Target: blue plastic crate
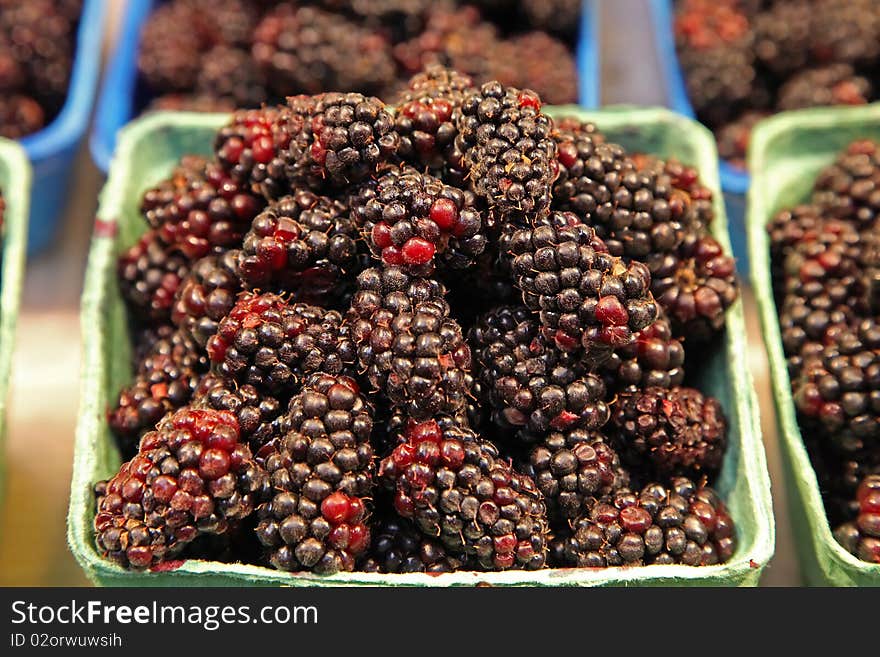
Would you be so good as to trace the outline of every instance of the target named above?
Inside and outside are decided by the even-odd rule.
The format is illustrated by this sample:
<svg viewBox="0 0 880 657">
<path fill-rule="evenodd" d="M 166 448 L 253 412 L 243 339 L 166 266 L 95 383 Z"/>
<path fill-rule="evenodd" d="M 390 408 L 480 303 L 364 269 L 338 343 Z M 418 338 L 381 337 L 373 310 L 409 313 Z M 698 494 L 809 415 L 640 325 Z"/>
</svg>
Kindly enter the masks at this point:
<svg viewBox="0 0 880 657">
<path fill-rule="evenodd" d="M 673 0 L 649 0 L 653 25 L 657 59 L 664 79 L 666 96 L 669 107 L 678 113 L 691 118 L 697 118 L 688 96 L 685 83 L 676 52 L 673 28 Z M 749 186 L 750 174 L 720 159 L 719 168 L 721 185 L 724 193 L 734 255 L 736 256 L 739 271 L 745 274 L 748 270 L 748 256 L 745 227 L 745 195 Z"/>
<path fill-rule="evenodd" d="M 19 140 L 25 150 L 33 168 L 33 183 L 30 207 L 28 253 L 33 253 L 43 249 L 51 242 L 57 231 L 65 200 L 73 162 L 80 139 L 85 133 L 89 122 L 100 70 L 105 0 L 85 0 L 78 28 L 75 56 L 67 96 L 58 116 L 43 129 Z"/>
<path fill-rule="evenodd" d="M 90 140 L 91 153 L 98 167 L 106 173 L 115 148 L 118 131 L 141 112 L 150 99 L 138 81 L 137 63 L 142 27 L 152 11 L 163 0 L 128 0 L 120 28 L 117 44 L 110 58 L 103 85 L 98 100 L 95 122 Z M 599 103 L 599 71 L 598 38 L 595 6 L 600 0 L 584 0 L 581 18 L 580 37 L 575 51 L 579 74 L 579 91 L 580 105 L 587 108 L 596 108 Z"/>
</svg>

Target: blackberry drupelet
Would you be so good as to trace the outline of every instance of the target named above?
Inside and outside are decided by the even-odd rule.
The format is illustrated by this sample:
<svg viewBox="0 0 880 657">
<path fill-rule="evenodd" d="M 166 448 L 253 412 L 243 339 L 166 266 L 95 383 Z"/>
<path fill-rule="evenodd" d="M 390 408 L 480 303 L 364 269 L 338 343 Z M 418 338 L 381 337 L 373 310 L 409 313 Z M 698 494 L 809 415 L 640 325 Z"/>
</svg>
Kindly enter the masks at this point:
<svg viewBox="0 0 880 657">
<path fill-rule="evenodd" d="M 880 475 L 866 476 L 859 486 L 856 496 L 859 511 L 855 520 L 844 524 L 834 530 L 834 535 L 837 541 L 848 551 L 864 561 L 880 564 Z"/>
<path fill-rule="evenodd" d="M 420 532 L 409 520 L 389 514 L 388 517 L 381 518 L 371 526 L 372 541 L 365 558 L 359 565 L 358 570 L 379 573 L 447 573 L 470 568 L 467 558 L 447 553 L 441 542 Z"/>
<path fill-rule="evenodd" d="M 377 180 L 363 184 L 350 200 L 352 220 L 365 231 L 367 241 L 373 256 L 385 265 L 400 266 L 414 273 L 431 274 L 436 260 L 449 269 L 466 269 L 486 247 L 487 239 L 483 217 L 473 193 L 456 188 L 429 174 L 424 174 L 410 167 L 394 167 L 383 171 Z"/>
<path fill-rule="evenodd" d="M 139 241 L 119 256 L 117 263 L 117 275 L 122 296 L 135 319 L 153 323 L 162 323 L 169 321 L 175 296 L 182 282 L 189 274 L 191 261 L 175 247 L 170 247 L 160 239 L 156 230 L 150 230 L 145 233 Z"/>
<path fill-rule="evenodd" d="M 161 422 L 157 429 L 144 435 L 137 456 L 122 465 L 119 471 L 108 482 L 94 521 L 97 547 L 104 556 L 127 567 L 144 568 L 157 565 L 178 555 L 186 545 L 201 535 L 226 533 L 233 522 L 248 517 L 267 492 L 267 476 L 255 463 L 247 446 L 239 440 L 239 430 L 234 416 L 230 413 L 184 408 Z"/>
<path fill-rule="evenodd" d="M 259 523 L 256 530 L 258 538 L 267 550 L 267 559 L 274 567 L 284 570 L 310 570 L 325 574 L 354 570 L 356 558 L 368 548 L 370 540 L 369 530 L 365 521 L 366 505 L 373 489 L 373 453 L 370 441 L 372 426 L 372 411 L 352 379 L 319 373 L 310 378 L 290 403 L 288 414 L 289 432 L 277 441 L 277 450 L 266 457 L 265 464 L 274 493 L 273 499 L 258 509 Z"/>
<path fill-rule="evenodd" d="M 726 311 L 738 297 L 735 260 L 724 253 L 720 244 L 708 234 L 688 233 L 674 253 L 653 255 L 648 258 L 651 280 L 651 289 L 658 304 L 670 320 L 674 336 L 698 341 L 706 341 L 724 329 Z"/>
<path fill-rule="evenodd" d="M 339 201 L 304 190 L 297 191 L 274 202 L 254 219 L 249 232 L 245 235 L 239 258 L 239 272 L 246 287 L 252 289 L 275 289 L 293 293 L 296 299 L 324 304 L 338 296 L 343 286 L 342 276 L 358 273 L 358 229 L 344 204 Z"/>
<path fill-rule="evenodd" d="M 270 293 L 260 294 L 246 293 L 241 295 L 230 313 L 219 322 L 217 333 L 207 342 L 207 352 L 216 372 L 241 384 L 251 384 L 260 391 L 281 397 L 296 392 L 308 374 L 319 372 L 337 375 L 348 372 L 354 364 L 356 356 L 355 345 L 338 312 L 302 303 L 289 304 L 280 296 Z"/>
<path fill-rule="evenodd" d="M 729 561 L 736 548 L 736 531 L 733 521 L 719 497 L 712 489 L 683 478 L 674 478 L 668 487 L 653 482 L 636 492 L 624 489 L 605 498 L 592 501 L 588 512 L 574 522 L 571 531 L 556 551 L 558 559 L 566 566 L 594 568 L 659 564 L 681 564 L 695 566 L 715 565 Z"/>
<path fill-rule="evenodd" d="M 207 256 L 199 260 L 193 265 L 189 274 L 180 285 L 172 307 L 171 318 L 175 325 L 198 344 L 200 348 L 205 348 L 210 337 L 216 333 L 218 324 L 231 310 L 243 288 L 238 268 L 239 250 L 233 249 L 218 255 Z"/>
<path fill-rule="evenodd" d="M 853 142 L 835 159 L 834 163 L 822 170 L 814 183 L 813 203 L 822 210 L 837 218 L 853 222 L 862 228 L 871 228 L 880 214 L 880 146 L 875 142 L 868 140 L 858 140 Z"/>
<path fill-rule="evenodd" d="M 779 89 L 776 105 L 777 111 L 784 111 L 812 107 L 842 105 L 865 105 L 873 96 L 871 82 L 865 77 L 856 74 L 853 68 L 847 64 L 839 63 L 820 68 L 806 69 L 788 79 Z"/>
<path fill-rule="evenodd" d="M 110 412 L 108 417 L 109 423 L 119 442 L 119 446 L 124 455 L 129 456 L 136 452 L 138 441 L 143 433 L 152 429 L 168 413 L 188 404 L 198 385 L 201 378 L 208 370 L 208 362 L 196 343 L 179 330 L 155 342 L 142 362 L 138 364 L 134 381 L 120 391 L 115 407 Z"/>
<path fill-rule="evenodd" d="M 635 388 L 643 389 L 650 387 L 669 388 L 683 384 L 684 376 L 685 349 L 681 341 L 674 337 L 669 321 L 661 311 L 657 321 L 635 334 L 633 343 L 614 350 L 600 368 L 608 391 L 618 393 Z"/>
<path fill-rule="evenodd" d="M 437 537 L 449 551 L 473 556 L 483 569 L 504 570 L 511 568 L 537 569 L 545 566 L 547 524 L 545 507 L 540 491 L 529 477 L 517 473 L 500 457 L 493 444 L 481 440 L 465 426 L 447 426 L 444 430 L 435 419 L 419 423 L 413 422 L 405 429 L 404 439 L 381 464 L 380 477 L 395 489 L 394 508 L 401 516 L 412 519 L 421 532 L 430 537 Z"/>
<path fill-rule="evenodd" d="M 696 389 L 683 387 L 667 389 L 653 387 L 620 393 L 617 398 L 609 430 L 612 445 L 621 455 L 625 463 L 663 481 L 676 476 L 714 478 L 720 468 L 727 446 L 727 421 L 718 399 L 704 395 Z"/>
<path fill-rule="evenodd" d="M 651 279 L 647 266 L 637 261 L 627 263 L 609 254 L 593 229 L 582 223 L 574 214 L 555 212 L 535 227 L 516 231 L 510 241 L 513 274 L 526 306 L 538 312 L 543 330 L 561 349 L 570 351 L 584 348 L 588 359 L 598 363 L 607 358 L 611 350 L 631 343 L 634 333 L 648 326 L 656 319 L 658 310 L 650 291 Z"/>
<path fill-rule="evenodd" d="M 469 179 L 474 192 L 486 201 L 498 222 L 522 222 L 538 216 L 549 208 L 553 182 L 558 174 L 557 151 L 556 143 L 552 137 L 553 121 L 541 111 L 541 100 L 534 92 L 505 86 L 498 82 L 490 82 L 467 93 L 455 120 L 457 130 L 456 147 L 462 154 L 464 167 L 469 170 Z"/>
</svg>

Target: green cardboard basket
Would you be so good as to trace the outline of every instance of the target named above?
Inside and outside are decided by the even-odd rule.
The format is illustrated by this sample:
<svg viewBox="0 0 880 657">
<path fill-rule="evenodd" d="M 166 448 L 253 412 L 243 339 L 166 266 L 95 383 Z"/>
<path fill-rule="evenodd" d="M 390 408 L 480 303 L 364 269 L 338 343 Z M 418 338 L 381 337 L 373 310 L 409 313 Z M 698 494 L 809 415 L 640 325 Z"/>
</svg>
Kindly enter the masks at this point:
<svg viewBox="0 0 880 657">
<path fill-rule="evenodd" d="M 745 332 L 741 303 L 735 304 L 728 317 L 729 326 L 723 346 L 707 361 L 701 386 L 721 399 L 731 420 L 731 447 L 718 485 L 739 528 L 739 547 L 729 564 L 709 567 L 665 566 L 600 569 L 562 569 L 527 572 L 382 575 L 354 573 L 320 576 L 282 572 L 257 566 L 189 560 L 173 571 L 146 573 L 125 570 L 101 558 L 94 546 L 92 531 L 93 506 L 92 483 L 111 474 L 120 461 L 104 416 L 116 390 L 131 377 L 124 311 L 115 280 L 115 259 L 120 250 L 134 242 L 145 227 L 137 209 L 139 195 L 145 188 L 168 174 L 178 157 L 188 152 L 209 153 L 214 132 L 227 118 L 221 115 L 162 113 L 139 119 L 123 130 L 98 213 L 100 223 L 92 244 L 82 304 L 84 347 L 80 412 L 76 440 L 68 528 L 69 546 L 91 580 L 103 585 L 353 585 L 446 586 L 485 583 L 496 585 L 583 586 L 602 585 L 755 585 L 772 554 L 774 536 L 769 485 L 752 380 L 745 366 Z M 607 135 L 631 149 L 678 157 L 699 166 L 715 195 L 718 215 L 714 230 L 729 252 L 726 222 L 718 183 L 715 147 L 710 133 L 696 123 L 663 110 L 622 109 L 585 113 L 575 107 L 555 108 L 555 113 L 574 113 L 597 122 Z"/>
<path fill-rule="evenodd" d="M 6 205 L 2 233 L 2 268 L 0 272 L 0 348 L 0 496 L 2 496 L 5 474 L 6 411 L 8 399 L 13 351 L 24 271 L 27 236 L 31 179 L 31 168 L 25 152 L 16 142 L 0 138 L 0 187 Z"/>
<path fill-rule="evenodd" d="M 748 231 L 752 281 L 760 312 L 765 344 L 768 352 L 773 392 L 776 406 L 791 517 L 804 578 L 810 585 L 835 585 L 839 586 L 880 585 L 880 565 L 868 564 L 845 551 L 834 539 L 827 520 L 816 476 L 804 445 L 798 424 L 782 344 L 777 311 L 773 297 L 768 236 L 765 229 L 767 223 L 777 211 L 809 200 L 815 177 L 852 141 L 859 138 L 880 139 L 880 103 L 864 107 L 803 110 L 780 114 L 761 122 L 752 133 L 749 155 L 749 169 L 752 173 L 752 183 L 748 193 L 747 227 Z"/>
</svg>

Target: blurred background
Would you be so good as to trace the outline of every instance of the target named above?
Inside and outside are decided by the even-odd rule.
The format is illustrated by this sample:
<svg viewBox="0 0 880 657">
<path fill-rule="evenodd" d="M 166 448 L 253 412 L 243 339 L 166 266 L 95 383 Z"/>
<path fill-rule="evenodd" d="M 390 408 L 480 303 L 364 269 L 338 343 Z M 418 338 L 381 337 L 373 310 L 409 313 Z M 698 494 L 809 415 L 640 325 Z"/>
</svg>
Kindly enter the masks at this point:
<svg viewBox="0 0 880 657">
<path fill-rule="evenodd" d="M 8 415 L 7 482 L 0 509 L 0 585 L 45 585 L 64 586 L 89 584 L 66 547 L 65 524 L 78 396 L 80 349 L 79 300 L 92 224 L 103 179 L 82 142 L 77 155 L 72 185 L 59 235 L 50 249 L 28 259 L 16 345 Z M 666 103 L 654 44 L 649 7 L 650 0 L 606 0 L 600 4 L 601 103 L 610 104 L 662 105 Z M 769 461 L 777 523 L 776 556 L 765 571 L 763 585 L 795 585 L 800 582 L 790 536 L 767 369 L 754 303 L 748 284 L 743 289 L 750 343 L 749 365 L 758 386 L 763 433 Z M 125 0 L 110 0 L 104 47 L 105 64 L 118 30 Z"/>
</svg>

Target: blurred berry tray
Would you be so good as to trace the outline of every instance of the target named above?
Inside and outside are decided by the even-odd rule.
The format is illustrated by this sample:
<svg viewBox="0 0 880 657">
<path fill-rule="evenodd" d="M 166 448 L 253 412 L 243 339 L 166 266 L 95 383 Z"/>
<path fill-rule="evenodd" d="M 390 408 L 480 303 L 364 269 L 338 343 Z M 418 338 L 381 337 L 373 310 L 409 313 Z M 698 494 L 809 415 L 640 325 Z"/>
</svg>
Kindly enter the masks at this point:
<svg viewBox="0 0 880 657">
<path fill-rule="evenodd" d="M 73 163 L 80 140 L 87 131 L 101 67 L 101 52 L 105 11 L 105 0 L 84 0 L 77 35 L 75 52 L 67 96 L 61 110 L 55 119 L 40 131 L 22 138 L 20 142 L 32 164 L 34 181 L 31 202 L 28 253 L 35 253 L 47 247 L 57 233 L 69 187 Z"/>
<path fill-rule="evenodd" d="M 103 585 L 365 585 L 444 586 L 477 584 L 567 586 L 630 585 L 755 585 L 773 552 L 774 532 L 768 474 L 760 436 L 758 412 L 752 380 L 742 356 L 746 351 L 742 301 L 737 301 L 728 314 L 728 329 L 716 349 L 703 360 L 698 386 L 721 400 L 730 419 L 730 447 L 718 485 L 739 528 L 739 543 L 732 560 L 724 565 L 695 568 L 682 565 L 600 569 L 552 569 L 530 572 L 381 575 L 362 573 L 347 573 L 324 577 L 307 574 L 287 573 L 257 566 L 188 560 L 171 572 L 131 572 L 101 558 L 94 545 L 92 524 L 94 506 L 93 483 L 112 474 L 120 460 L 106 421 L 106 411 L 116 391 L 131 379 L 130 352 L 124 308 L 116 282 L 116 256 L 147 228 L 138 210 L 141 192 L 169 174 L 180 155 L 190 153 L 210 154 L 214 131 L 226 121 L 223 115 L 164 112 L 137 119 L 120 133 L 119 146 L 103 191 L 88 264 L 81 313 L 84 341 L 79 412 L 68 523 L 68 544 L 89 578 Z M 663 109 L 616 109 L 589 113 L 573 106 L 549 109 L 554 114 L 576 114 L 582 119 L 595 121 L 608 137 L 635 151 L 674 156 L 697 166 L 704 174 L 704 183 L 715 192 L 717 216 L 712 230 L 729 252 L 725 217 L 718 187 L 714 143 L 708 131 L 698 124 Z"/>
<path fill-rule="evenodd" d="M 164 0 L 128 0 L 123 15 L 116 47 L 110 57 L 103 85 L 98 98 L 95 121 L 90 140 L 90 147 L 93 159 L 99 168 L 106 173 L 115 149 L 118 131 L 126 124 L 141 113 L 150 100 L 138 80 L 138 53 L 140 46 L 142 28 L 152 12 Z M 595 13 L 593 6 L 598 4 L 599 0 L 584 0 L 581 18 L 580 34 L 576 49 L 576 59 L 579 75 L 579 99 L 582 106 L 591 108 L 599 105 L 599 65 L 597 24 L 593 20 Z"/>
<path fill-rule="evenodd" d="M 861 138 L 880 140 L 880 103 L 863 107 L 802 110 L 772 117 L 761 123 L 753 133 L 748 165 L 753 174 L 748 196 L 748 225 L 752 283 L 757 300 L 770 367 L 771 381 L 776 407 L 791 517 L 804 578 L 810 585 L 841 586 L 880 585 L 880 566 L 862 561 L 846 551 L 835 541 L 826 516 L 817 478 L 805 447 L 797 420 L 772 287 L 769 241 L 765 226 L 777 211 L 808 200 L 815 178 L 851 141 Z"/>
<path fill-rule="evenodd" d="M 6 410 L 8 399 L 12 360 L 23 279 L 28 227 L 28 211 L 31 187 L 31 168 L 24 149 L 15 142 L 0 138 L 0 187 L 5 205 L 1 235 L 2 243 L 2 263 L 0 271 L 0 497 L 2 499 L 5 469 Z"/>
</svg>

